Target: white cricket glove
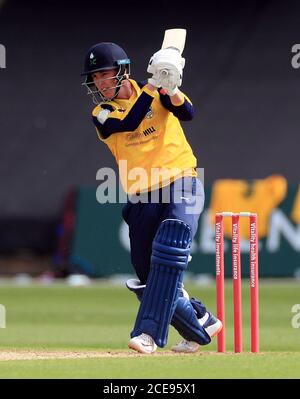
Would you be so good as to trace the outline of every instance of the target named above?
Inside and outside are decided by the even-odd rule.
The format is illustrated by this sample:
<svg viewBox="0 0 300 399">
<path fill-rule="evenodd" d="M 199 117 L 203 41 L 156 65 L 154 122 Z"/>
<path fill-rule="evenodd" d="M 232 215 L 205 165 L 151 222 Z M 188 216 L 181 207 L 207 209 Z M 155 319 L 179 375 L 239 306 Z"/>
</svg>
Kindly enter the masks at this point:
<svg viewBox="0 0 300 399">
<path fill-rule="evenodd" d="M 162 49 L 155 53 L 151 58 L 148 65 L 147 72 L 152 73 L 153 76 L 147 81 L 151 84 L 157 87 L 161 87 L 165 90 L 167 94 L 171 96 L 175 94 L 182 83 L 182 79 L 183 69 L 185 64 L 185 60 L 177 49 L 169 47 L 171 48 Z"/>
<path fill-rule="evenodd" d="M 157 71 L 157 69 L 169 68 L 173 69 L 177 69 L 178 72 L 181 76 L 182 74 L 185 63 L 185 59 L 181 55 L 179 51 L 175 48 L 170 47 L 168 48 L 160 50 L 153 55 L 149 61 L 147 71 L 150 73 L 155 74 Z"/>
<path fill-rule="evenodd" d="M 156 76 L 153 75 L 151 78 L 148 78 L 148 83 L 157 88 L 161 87 L 161 84 L 160 83 L 156 77 Z"/>
<path fill-rule="evenodd" d="M 148 83 L 149 83 L 156 87 L 160 87 L 164 89 L 166 93 L 170 96 L 172 96 L 176 94 L 178 90 L 178 84 L 181 85 L 181 80 L 176 69 L 165 68 L 163 69 L 158 69 L 156 73 L 150 78 L 148 79 Z"/>
<path fill-rule="evenodd" d="M 158 80 L 161 86 L 169 96 L 172 96 L 176 94 L 178 90 L 178 86 L 180 86 L 182 81 L 180 76 L 178 76 L 178 71 L 174 69 L 165 69 L 167 68 L 157 71 L 159 76 Z"/>
</svg>

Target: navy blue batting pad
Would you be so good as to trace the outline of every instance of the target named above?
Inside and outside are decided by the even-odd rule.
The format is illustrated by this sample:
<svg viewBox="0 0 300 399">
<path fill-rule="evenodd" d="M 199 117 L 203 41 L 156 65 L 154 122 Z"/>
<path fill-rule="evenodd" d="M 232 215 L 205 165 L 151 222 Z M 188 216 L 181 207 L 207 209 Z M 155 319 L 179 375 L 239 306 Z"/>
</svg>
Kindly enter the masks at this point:
<svg viewBox="0 0 300 399">
<path fill-rule="evenodd" d="M 184 297 L 180 297 L 177 301 L 176 308 L 175 312 L 174 312 L 171 324 L 179 333 L 183 338 L 187 340 L 196 342 L 201 345 L 206 345 L 211 342 L 211 338 L 205 330 L 200 324 L 198 320 L 197 315 L 193 306 L 190 300 Z M 204 307 L 199 301 L 199 303 Z"/>
<path fill-rule="evenodd" d="M 193 341 L 198 343 L 201 345 L 206 345 L 211 342 L 211 338 L 200 324 L 198 320 L 205 315 L 206 311 L 204 304 L 194 298 L 190 300 L 185 297 L 181 293 L 177 301 L 176 307 L 170 324 L 177 330 L 182 337 L 189 341 Z M 141 284 L 138 279 L 129 279 L 126 283 L 127 288 L 131 291 L 135 293 L 139 301 L 141 301 L 146 286 Z"/>
<path fill-rule="evenodd" d="M 147 282 L 131 337 L 146 333 L 151 336 L 159 347 L 165 347 L 167 340 L 169 327 L 176 305 L 180 290 L 183 272 L 186 269 L 191 245 L 191 230 L 190 226 L 179 220 L 173 219 L 167 219 L 162 222 L 157 232 L 153 242 L 152 248 L 151 267 Z"/>
</svg>

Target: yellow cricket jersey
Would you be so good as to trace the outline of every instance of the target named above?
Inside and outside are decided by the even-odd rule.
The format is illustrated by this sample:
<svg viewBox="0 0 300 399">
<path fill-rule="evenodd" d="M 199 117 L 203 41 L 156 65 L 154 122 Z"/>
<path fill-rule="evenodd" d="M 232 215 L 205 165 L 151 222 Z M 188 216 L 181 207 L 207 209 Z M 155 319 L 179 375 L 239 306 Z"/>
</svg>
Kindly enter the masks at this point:
<svg viewBox="0 0 300 399">
<path fill-rule="evenodd" d="M 196 159 L 182 129 L 179 119 L 184 120 L 190 120 L 193 115 L 193 107 L 191 101 L 185 95 L 183 103 L 177 106 L 172 105 L 169 96 L 162 94 L 158 91 L 152 92 L 144 84 L 138 84 L 135 80 L 130 80 L 133 88 L 133 95 L 128 99 L 115 99 L 111 101 L 102 103 L 94 108 L 92 113 L 94 122 L 99 138 L 108 145 L 118 164 L 121 183 L 126 193 L 131 194 L 148 191 L 168 185 L 172 181 L 182 176 L 196 176 Z"/>
</svg>

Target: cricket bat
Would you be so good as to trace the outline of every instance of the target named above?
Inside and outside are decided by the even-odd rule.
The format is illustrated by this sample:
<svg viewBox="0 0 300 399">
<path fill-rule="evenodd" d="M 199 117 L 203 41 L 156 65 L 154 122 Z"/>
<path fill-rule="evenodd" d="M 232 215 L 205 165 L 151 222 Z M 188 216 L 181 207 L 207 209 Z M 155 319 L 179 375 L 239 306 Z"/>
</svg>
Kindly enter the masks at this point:
<svg viewBox="0 0 300 399">
<path fill-rule="evenodd" d="M 179 50 L 180 54 L 182 54 L 184 49 L 186 38 L 186 29 L 176 28 L 172 29 L 165 30 L 163 42 L 161 48 L 164 49 L 170 47 L 171 47 L 175 48 Z"/>
</svg>

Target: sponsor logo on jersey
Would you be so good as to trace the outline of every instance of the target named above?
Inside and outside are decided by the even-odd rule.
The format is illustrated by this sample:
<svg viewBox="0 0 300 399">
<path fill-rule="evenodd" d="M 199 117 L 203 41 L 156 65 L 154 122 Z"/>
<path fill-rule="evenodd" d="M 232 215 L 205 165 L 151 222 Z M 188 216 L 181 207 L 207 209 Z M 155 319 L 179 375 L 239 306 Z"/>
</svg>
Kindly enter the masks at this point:
<svg viewBox="0 0 300 399">
<path fill-rule="evenodd" d="M 152 125 L 151 127 L 144 130 L 143 133 L 146 137 L 147 136 L 152 133 L 156 131 L 156 130 Z"/>
</svg>

